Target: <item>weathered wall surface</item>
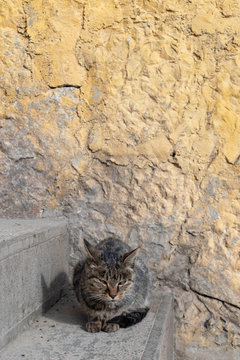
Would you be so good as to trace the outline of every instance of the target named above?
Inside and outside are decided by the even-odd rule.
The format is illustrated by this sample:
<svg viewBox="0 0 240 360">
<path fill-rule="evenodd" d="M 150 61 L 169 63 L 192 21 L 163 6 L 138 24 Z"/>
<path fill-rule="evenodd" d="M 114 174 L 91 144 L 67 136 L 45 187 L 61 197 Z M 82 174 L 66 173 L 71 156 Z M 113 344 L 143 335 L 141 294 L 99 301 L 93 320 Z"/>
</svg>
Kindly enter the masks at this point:
<svg viewBox="0 0 240 360">
<path fill-rule="evenodd" d="M 240 263 L 239 204 L 240 153 L 240 5 L 238 0 L 202 1 L 81 0 L 14 0 L 0 0 L 0 95 L 0 166 L 1 176 L 0 201 L 1 217 L 67 216 L 71 224 L 72 260 L 78 256 L 77 244 L 82 237 L 101 239 L 108 234 L 118 234 L 132 245 L 141 243 L 148 253 L 159 284 L 174 287 L 177 302 L 178 336 L 177 344 L 179 359 L 185 345 L 235 349 L 240 348 Z"/>
</svg>

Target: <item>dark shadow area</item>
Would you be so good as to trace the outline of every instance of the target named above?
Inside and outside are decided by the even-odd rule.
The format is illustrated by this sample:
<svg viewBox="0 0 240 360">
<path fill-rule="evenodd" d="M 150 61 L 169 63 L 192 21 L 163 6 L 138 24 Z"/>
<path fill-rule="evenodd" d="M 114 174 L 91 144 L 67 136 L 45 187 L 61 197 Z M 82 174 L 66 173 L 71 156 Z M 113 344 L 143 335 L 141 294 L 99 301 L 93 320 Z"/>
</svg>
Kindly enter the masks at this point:
<svg viewBox="0 0 240 360">
<path fill-rule="evenodd" d="M 73 289 L 73 285 L 69 281 L 69 279 L 66 273 L 61 273 L 51 282 L 50 286 L 47 285 L 43 275 L 41 275 L 42 298 L 43 300 L 42 310 L 42 314 L 46 317 L 57 323 L 75 324 L 79 324 L 81 328 L 85 329 L 85 325 L 87 320 L 87 316 L 81 311 L 80 305 L 78 302 Z"/>
<path fill-rule="evenodd" d="M 47 284 L 43 275 L 44 274 L 41 274 L 41 278 L 42 298 L 42 314 L 43 314 L 52 306 L 67 292 L 68 288 L 70 288 L 71 284 L 69 282 L 68 275 L 64 272 L 60 272 L 57 276 L 51 283 L 49 286 Z"/>
<path fill-rule="evenodd" d="M 83 270 L 84 262 L 80 261 L 76 264 L 76 265 L 74 269 L 73 276 L 73 288 L 75 289 L 77 288 L 79 283 L 82 270 Z"/>
</svg>

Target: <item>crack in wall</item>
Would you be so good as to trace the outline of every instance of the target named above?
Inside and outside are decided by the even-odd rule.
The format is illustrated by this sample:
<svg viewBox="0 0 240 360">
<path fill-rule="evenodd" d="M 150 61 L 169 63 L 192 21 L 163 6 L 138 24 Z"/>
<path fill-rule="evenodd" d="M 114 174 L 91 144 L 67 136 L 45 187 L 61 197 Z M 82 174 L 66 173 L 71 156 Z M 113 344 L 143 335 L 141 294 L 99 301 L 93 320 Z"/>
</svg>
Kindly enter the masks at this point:
<svg viewBox="0 0 240 360">
<path fill-rule="evenodd" d="M 192 288 L 190 284 L 190 288 L 192 292 L 203 297 L 204 298 L 212 299 L 220 302 L 223 304 L 226 304 L 230 306 L 239 310 L 240 310 L 240 306 L 237 305 L 227 301 L 210 295 L 199 292 Z"/>
</svg>

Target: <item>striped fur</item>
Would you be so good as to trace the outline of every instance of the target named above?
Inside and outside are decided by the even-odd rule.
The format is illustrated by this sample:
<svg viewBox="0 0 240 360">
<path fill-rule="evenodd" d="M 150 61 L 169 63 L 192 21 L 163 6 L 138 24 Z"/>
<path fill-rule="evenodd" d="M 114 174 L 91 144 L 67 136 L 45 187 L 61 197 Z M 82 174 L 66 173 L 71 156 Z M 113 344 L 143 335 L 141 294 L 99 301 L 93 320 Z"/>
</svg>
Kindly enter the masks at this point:
<svg viewBox="0 0 240 360">
<path fill-rule="evenodd" d="M 74 272 L 73 283 L 77 298 L 83 309 L 88 315 L 89 320 L 86 327 L 87 331 L 94 332 L 102 330 L 108 332 L 116 331 L 120 327 L 127 327 L 135 324 L 140 321 L 146 316 L 148 309 L 151 290 L 151 275 L 148 267 L 139 253 L 139 249 L 131 249 L 129 246 L 118 239 L 112 238 L 108 238 L 94 247 L 85 240 L 85 246 L 88 256 L 83 264 L 78 264 Z"/>
</svg>

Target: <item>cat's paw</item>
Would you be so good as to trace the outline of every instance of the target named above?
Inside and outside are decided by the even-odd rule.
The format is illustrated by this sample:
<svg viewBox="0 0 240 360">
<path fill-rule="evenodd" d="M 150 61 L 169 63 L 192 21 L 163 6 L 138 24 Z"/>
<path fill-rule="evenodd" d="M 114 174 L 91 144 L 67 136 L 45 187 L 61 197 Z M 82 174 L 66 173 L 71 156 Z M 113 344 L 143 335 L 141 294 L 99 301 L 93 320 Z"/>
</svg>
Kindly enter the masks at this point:
<svg viewBox="0 0 240 360">
<path fill-rule="evenodd" d="M 101 331 L 102 325 L 101 321 L 97 321 L 93 322 L 87 322 L 86 327 L 87 331 L 90 332 L 94 333 L 99 332 Z"/>
<path fill-rule="evenodd" d="M 119 328 L 119 324 L 115 323 L 112 323 L 108 322 L 104 324 L 102 328 L 103 331 L 108 332 L 116 332 Z"/>
</svg>

